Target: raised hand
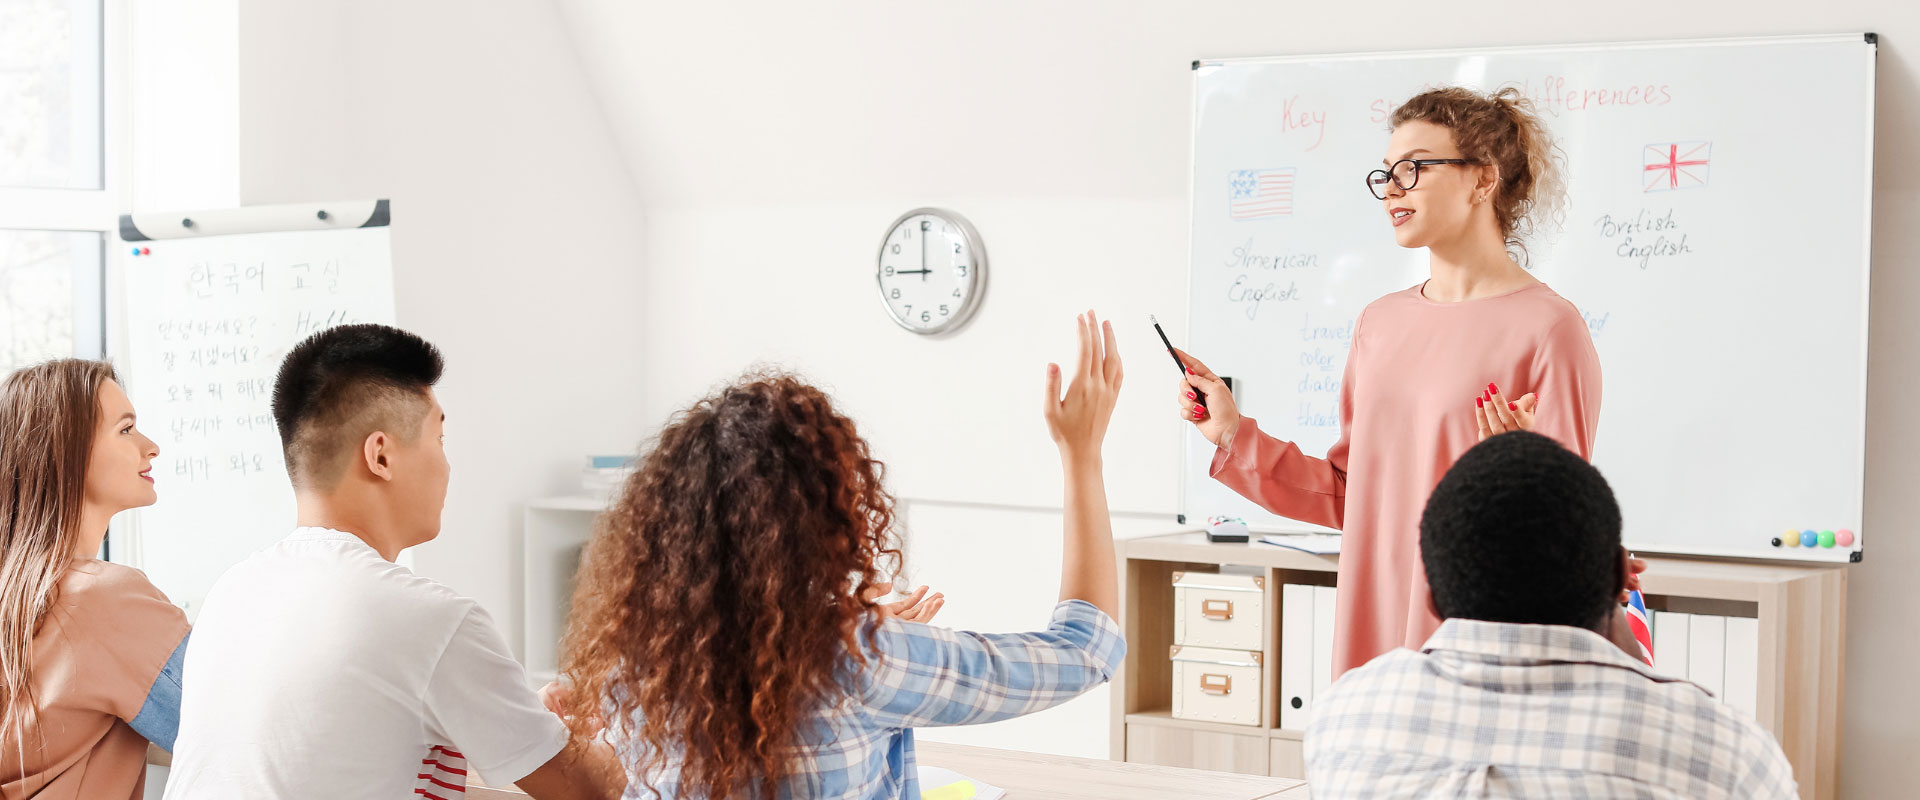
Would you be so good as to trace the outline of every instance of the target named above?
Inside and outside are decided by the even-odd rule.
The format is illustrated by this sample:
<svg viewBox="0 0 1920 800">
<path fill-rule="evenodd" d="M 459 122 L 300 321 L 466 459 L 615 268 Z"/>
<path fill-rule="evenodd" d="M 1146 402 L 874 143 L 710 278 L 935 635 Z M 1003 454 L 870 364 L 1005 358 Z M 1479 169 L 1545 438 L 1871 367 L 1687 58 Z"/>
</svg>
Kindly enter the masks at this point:
<svg viewBox="0 0 1920 800">
<path fill-rule="evenodd" d="M 1111 323 L 1101 323 L 1092 310 L 1076 317 L 1080 359 L 1062 396 L 1061 371 L 1057 364 L 1048 364 L 1044 415 L 1051 435 L 1064 459 L 1098 459 L 1123 379 L 1122 365 Z"/>
</svg>

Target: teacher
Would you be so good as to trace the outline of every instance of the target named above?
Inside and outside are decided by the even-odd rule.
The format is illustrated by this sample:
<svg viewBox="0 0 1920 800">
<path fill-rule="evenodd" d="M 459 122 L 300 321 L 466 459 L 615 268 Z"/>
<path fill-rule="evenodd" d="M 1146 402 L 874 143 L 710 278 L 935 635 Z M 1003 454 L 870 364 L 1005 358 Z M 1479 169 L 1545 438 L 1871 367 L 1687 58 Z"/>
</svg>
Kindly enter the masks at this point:
<svg viewBox="0 0 1920 800">
<path fill-rule="evenodd" d="M 1494 433 L 1530 429 L 1553 438 L 1590 460 L 1601 401 L 1601 367 L 1583 314 L 1522 267 L 1535 218 L 1558 218 L 1564 199 L 1557 148 L 1526 100 L 1511 87 L 1488 96 L 1457 87 L 1418 94 L 1392 113 L 1387 158 L 1365 179 L 1400 247 L 1429 251 L 1429 280 L 1371 302 L 1355 321 L 1340 396 L 1341 436 L 1322 460 L 1261 431 L 1253 418 L 1240 416 L 1228 387 L 1204 363 L 1182 353 L 1188 372 L 1179 385 L 1181 413 L 1217 448 L 1209 475 L 1273 513 L 1343 531 L 1334 671 L 1336 676 L 1398 646 L 1419 649 L 1441 623 L 1431 606 L 1419 550 L 1419 521 L 1426 499 L 1447 469 L 1472 445 Z"/>
</svg>

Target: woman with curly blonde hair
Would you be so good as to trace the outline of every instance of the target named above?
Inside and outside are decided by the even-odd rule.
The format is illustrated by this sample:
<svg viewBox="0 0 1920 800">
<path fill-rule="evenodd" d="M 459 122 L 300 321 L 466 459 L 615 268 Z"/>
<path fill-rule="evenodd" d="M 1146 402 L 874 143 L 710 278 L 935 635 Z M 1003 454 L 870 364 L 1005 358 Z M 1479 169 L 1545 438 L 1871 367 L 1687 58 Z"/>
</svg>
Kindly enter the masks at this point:
<svg viewBox="0 0 1920 800">
<path fill-rule="evenodd" d="M 882 485 L 882 468 L 855 427 L 821 391 L 789 375 L 750 377 L 692 405 L 669 424 L 598 528 L 581 566 L 563 664 L 569 688 L 554 698 L 580 741 L 609 737 L 627 767 L 630 798 L 918 798 L 912 728 L 994 722 L 1055 706 L 1110 679 L 1124 651 L 1117 615 L 1117 580 L 1100 449 L 1123 375 L 1113 333 L 1087 313 L 1078 323 L 1081 359 L 1062 399 L 1060 369 L 1049 364 L 1045 413 L 1065 474 L 1064 543 L 1060 598 L 1046 630 L 1019 634 L 976 634 L 925 625 L 930 609 L 890 613 L 871 599 L 901 555 L 894 542 L 894 502 Z"/>
<path fill-rule="evenodd" d="M 1322 459 L 1303 454 L 1296 445 L 1269 436 L 1240 414 L 1226 385 L 1200 361 L 1190 357 L 1176 397 L 1182 416 L 1218 447 L 1209 474 L 1275 514 L 1343 530 L 1334 668 L 1336 676 L 1401 645 L 1418 650 L 1439 625 L 1421 567 L 1417 522 L 1429 493 L 1456 459 L 1480 440 L 1509 430 L 1536 430 L 1590 460 L 1601 406 L 1601 368 L 1582 313 L 1526 270 L 1527 240 L 1541 222 L 1556 223 L 1563 205 L 1561 158 L 1544 123 L 1514 88 L 1486 94 L 1462 88 L 1441 88 L 1415 95 L 1393 113 L 1386 157 L 1365 179 L 1400 247 L 1428 251 L 1430 279 L 1372 302 L 1354 322 L 1341 393 L 1341 437 Z"/>
</svg>

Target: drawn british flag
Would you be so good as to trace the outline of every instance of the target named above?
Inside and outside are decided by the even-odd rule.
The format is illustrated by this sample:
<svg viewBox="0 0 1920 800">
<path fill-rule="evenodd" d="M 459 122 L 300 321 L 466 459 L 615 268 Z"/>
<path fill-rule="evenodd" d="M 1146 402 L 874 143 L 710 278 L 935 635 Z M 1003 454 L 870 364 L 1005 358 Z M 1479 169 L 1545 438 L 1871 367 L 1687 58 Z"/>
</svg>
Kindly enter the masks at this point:
<svg viewBox="0 0 1920 800">
<path fill-rule="evenodd" d="M 1654 664 L 1650 626 L 1647 612 L 1641 592 L 1635 590 L 1630 592 L 1629 599 L 1626 609 L 1629 626 L 1642 651 L 1641 658 L 1651 666 Z"/>
<path fill-rule="evenodd" d="M 1703 141 L 1650 144 L 1643 149 L 1643 184 L 1645 193 L 1705 187 L 1709 179 L 1711 143 Z"/>
<path fill-rule="evenodd" d="M 1248 220 L 1290 215 L 1292 208 L 1295 169 L 1291 168 L 1235 170 L 1229 174 L 1229 217 L 1234 220 Z"/>
</svg>

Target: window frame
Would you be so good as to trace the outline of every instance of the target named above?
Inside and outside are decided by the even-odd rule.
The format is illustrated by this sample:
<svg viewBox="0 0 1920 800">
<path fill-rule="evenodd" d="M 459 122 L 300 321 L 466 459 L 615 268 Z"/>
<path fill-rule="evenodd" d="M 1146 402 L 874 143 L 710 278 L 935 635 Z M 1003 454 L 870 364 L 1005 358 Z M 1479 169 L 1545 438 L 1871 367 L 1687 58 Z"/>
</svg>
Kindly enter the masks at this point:
<svg viewBox="0 0 1920 800">
<path fill-rule="evenodd" d="M 101 236 L 100 274 L 76 278 L 75 357 L 104 358 L 109 354 L 109 278 L 119 267 L 115 236 L 119 216 L 130 211 L 131 147 L 131 79 L 128 25 L 130 0 L 92 0 L 99 4 L 101 27 L 101 180 L 99 189 L 23 187 L 0 187 L 0 229 L 12 230 L 96 233 Z M 87 300 L 77 296 L 90 287 L 94 297 Z"/>
</svg>

